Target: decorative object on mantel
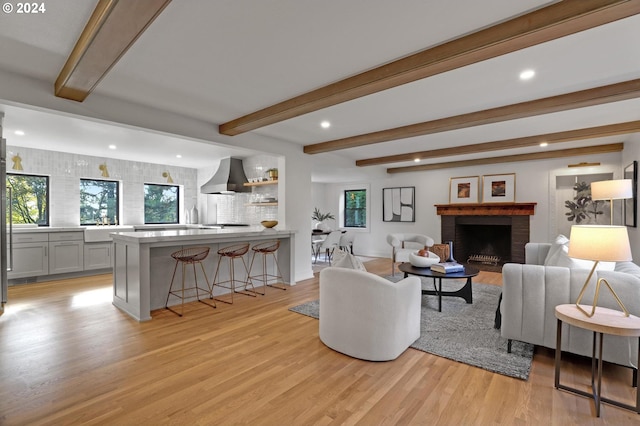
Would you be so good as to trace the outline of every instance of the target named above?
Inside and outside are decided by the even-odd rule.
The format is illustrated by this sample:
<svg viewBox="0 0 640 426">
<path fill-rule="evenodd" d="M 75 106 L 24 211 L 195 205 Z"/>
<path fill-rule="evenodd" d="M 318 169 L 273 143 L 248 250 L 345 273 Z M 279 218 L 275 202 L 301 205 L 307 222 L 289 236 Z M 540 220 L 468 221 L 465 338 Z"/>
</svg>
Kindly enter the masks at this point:
<svg viewBox="0 0 640 426">
<path fill-rule="evenodd" d="M 22 160 L 19 154 L 16 154 L 16 155 L 12 157 L 13 164 L 12 169 L 15 170 L 22 171 L 23 169 L 21 162 Z"/>
<path fill-rule="evenodd" d="M 460 177 L 450 178 L 450 185 L 449 202 L 450 204 L 473 203 L 478 203 L 479 197 L 478 198 L 479 188 L 479 176 L 468 176 L 466 177 Z"/>
<path fill-rule="evenodd" d="M 624 179 L 631 179 L 632 183 L 632 198 L 626 199 L 624 203 L 624 225 L 631 227 L 637 227 L 637 191 L 638 169 L 638 161 L 634 161 L 624 169 Z"/>
<path fill-rule="evenodd" d="M 174 183 L 174 182 L 169 172 L 166 171 L 162 173 L 162 177 L 166 178 L 166 182 L 169 183 Z"/>
<path fill-rule="evenodd" d="M 606 279 L 600 277 L 597 282 L 591 313 L 586 312 L 579 304 L 582 299 L 599 261 L 612 262 L 632 261 L 631 250 L 627 230 L 625 226 L 589 225 L 574 225 L 571 229 L 568 257 L 594 261 L 594 264 L 576 300 L 576 307 L 588 317 L 592 317 L 595 313 L 601 284 L 604 282 L 627 317 L 629 316 L 629 312 Z"/>
<path fill-rule="evenodd" d="M 318 223 L 315 224 L 315 229 L 319 229 L 324 231 L 328 231 L 329 229 L 328 225 L 326 225 L 325 221 L 330 219 L 335 220 L 334 214 L 328 213 L 323 213 L 316 207 L 313 212 L 311 218 Z"/>
<path fill-rule="evenodd" d="M 515 202 L 515 173 L 510 173 L 508 174 L 484 175 L 482 179 L 483 196 L 482 203 L 496 203 Z"/>
<path fill-rule="evenodd" d="M 397 187 L 393 188 L 383 188 L 383 222 L 415 222 L 415 187 Z"/>
<path fill-rule="evenodd" d="M 99 169 L 101 172 L 101 176 L 104 177 L 109 177 L 109 174 L 106 163 L 104 163 L 99 165 Z"/>
</svg>

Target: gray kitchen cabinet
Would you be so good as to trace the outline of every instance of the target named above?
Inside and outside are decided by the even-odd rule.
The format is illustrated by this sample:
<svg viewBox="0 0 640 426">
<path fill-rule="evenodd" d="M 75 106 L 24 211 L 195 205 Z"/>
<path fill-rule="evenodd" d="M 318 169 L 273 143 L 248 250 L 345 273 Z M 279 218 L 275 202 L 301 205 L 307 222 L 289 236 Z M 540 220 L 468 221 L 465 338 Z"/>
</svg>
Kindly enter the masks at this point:
<svg viewBox="0 0 640 426">
<path fill-rule="evenodd" d="M 112 267 L 112 245 L 110 242 L 106 243 L 84 243 L 84 270 L 88 270 L 110 268 Z"/>
<path fill-rule="evenodd" d="M 55 274 L 82 271 L 84 270 L 84 237 L 82 231 L 73 231 L 69 232 L 49 233 L 49 274 Z"/>
<path fill-rule="evenodd" d="M 29 277 L 45 275 L 49 274 L 48 239 L 48 233 L 22 233 L 13 235 L 13 243 L 12 262 L 11 269 L 8 273 L 8 279 Z"/>
</svg>

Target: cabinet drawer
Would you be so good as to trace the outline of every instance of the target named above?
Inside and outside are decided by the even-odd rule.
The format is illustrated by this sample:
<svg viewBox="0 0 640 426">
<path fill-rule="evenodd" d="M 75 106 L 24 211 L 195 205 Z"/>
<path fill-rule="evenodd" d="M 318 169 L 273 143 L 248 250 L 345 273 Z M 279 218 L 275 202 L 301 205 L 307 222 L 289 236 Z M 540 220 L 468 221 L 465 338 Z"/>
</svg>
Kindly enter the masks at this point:
<svg viewBox="0 0 640 426">
<path fill-rule="evenodd" d="M 41 242 L 48 242 L 48 233 L 44 232 L 38 233 L 13 233 L 13 243 L 16 244 L 24 243 Z"/>
<path fill-rule="evenodd" d="M 49 234 L 49 242 L 66 241 L 84 241 L 84 235 L 83 231 L 72 231 L 70 232 L 58 232 Z"/>
</svg>

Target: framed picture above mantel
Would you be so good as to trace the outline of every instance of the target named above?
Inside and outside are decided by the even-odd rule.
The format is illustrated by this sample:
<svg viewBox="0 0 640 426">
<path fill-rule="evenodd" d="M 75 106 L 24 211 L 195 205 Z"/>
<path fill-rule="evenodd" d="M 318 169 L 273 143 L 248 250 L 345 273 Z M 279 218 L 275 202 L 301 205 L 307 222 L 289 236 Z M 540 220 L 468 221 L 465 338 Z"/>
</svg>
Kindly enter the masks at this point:
<svg viewBox="0 0 640 426">
<path fill-rule="evenodd" d="M 504 203 L 515 202 L 515 173 L 506 174 L 484 175 L 482 181 L 482 195 L 483 193 L 482 202 L 485 203 Z"/>
<path fill-rule="evenodd" d="M 465 177 L 460 177 L 450 178 L 449 201 L 450 204 L 459 204 L 478 203 L 479 197 L 479 176 L 467 176 Z"/>
</svg>

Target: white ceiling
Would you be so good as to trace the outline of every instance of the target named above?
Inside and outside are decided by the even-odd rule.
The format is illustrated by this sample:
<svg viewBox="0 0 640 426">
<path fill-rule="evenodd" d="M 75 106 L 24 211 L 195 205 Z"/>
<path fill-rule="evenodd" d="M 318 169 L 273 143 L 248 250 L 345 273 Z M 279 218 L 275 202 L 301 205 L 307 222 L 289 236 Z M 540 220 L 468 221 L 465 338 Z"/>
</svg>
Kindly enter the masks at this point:
<svg viewBox="0 0 640 426">
<path fill-rule="evenodd" d="M 345 0 L 277 0 L 247 1 L 173 0 L 87 98 L 102 96 L 129 101 L 212 123 L 211 127 L 327 84 L 553 3 L 539 0 L 431 1 Z M 640 15 L 623 20 L 321 110 L 253 131 L 253 135 L 264 135 L 300 146 L 640 78 Z M 212 138 L 208 143 L 102 123 L 21 108 L 5 103 L 5 134 L 11 144 L 121 158 L 138 158 L 148 162 L 201 167 L 213 157 L 248 154 L 232 142 L 246 136 Z M 377 144 L 314 156 L 314 181 L 356 180 L 359 171 L 354 160 L 568 130 L 640 119 L 640 100 L 631 100 Z M 0 16 L 0 69 L 48 82 L 52 86 L 97 1 L 58 0 L 48 3 L 45 14 L 22 17 L 13 14 Z M 629 140 L 629 134 L 615 137 L 560 144 L 565 148 Z M 526 68 L 536 69 L 536 77 L 524 83 L 518 79 L 519 72 Z M 22 138 L 10 137 L 17 127 L 28 133 Z M 410 164 L 398 163 L 374 167 L 381 170 Z M 329 130 L 320 129 L 322 119 L 333 122 Z M 176 160 L 177 154 L 191 153 L 193 158 Z M 473 155 L 433 161 L 446 161 L 483 156 Z M 105 147 L 111 142 L 119 146 L 115 152 Z M 256 150 L 268 151 L 268 147 L 252 144 Z M 538 147 L 505 153 L 530 152 Z"/>
</svg>

